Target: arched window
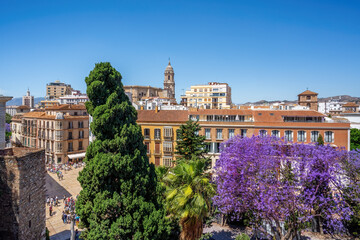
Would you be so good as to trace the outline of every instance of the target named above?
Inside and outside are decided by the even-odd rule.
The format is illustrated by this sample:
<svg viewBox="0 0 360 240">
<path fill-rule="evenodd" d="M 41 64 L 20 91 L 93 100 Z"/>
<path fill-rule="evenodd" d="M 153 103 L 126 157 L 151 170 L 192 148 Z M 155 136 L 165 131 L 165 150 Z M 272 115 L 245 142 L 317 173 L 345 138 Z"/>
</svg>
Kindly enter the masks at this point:
<svg viewBox="0 0 360 240">
<path fill-rule="evenodd" d="M 311 142 L 316 142 L 319 136 L 319 132 L 317 131 L 312 131 L 311 134 Z"/>
<path fill-rule="evenodd" d="M 168 75 L 168 80 L 170 80 L 170 75 Z"/>
<path fill-rule="evenodd" d="M 334 141 L 333 132 L 331 131 L 326 131 L 325 134 L 325 140 L 324 138 L 325 142 L 329 143 L 332 143 Z"/>
<path fill-rule="evenodd" d="M 298 131 L 297 136 L 297 141 L 300 142 L 305 142 L 306 140 L 306 132 L 304 131 Z"/>
<path fill-rule="evenodd" d="M 272 130 L 271 134 L 273 137 L 280 138 L 280 134 L 279 130 Z"/>
<path fill-rule="evenodd" d="M 267 135 L 267 131 L 265 130 L 260 130 L 259 133 L 260 138 L 261 137 L 265 137 Z"/>
<path fill-rule="evenodd" d="M 289 130 L 288 130 L 286 131 L 285 132 L 285 140 L 288 141 L 293 141 L 293 131 Z"/>
</svg>

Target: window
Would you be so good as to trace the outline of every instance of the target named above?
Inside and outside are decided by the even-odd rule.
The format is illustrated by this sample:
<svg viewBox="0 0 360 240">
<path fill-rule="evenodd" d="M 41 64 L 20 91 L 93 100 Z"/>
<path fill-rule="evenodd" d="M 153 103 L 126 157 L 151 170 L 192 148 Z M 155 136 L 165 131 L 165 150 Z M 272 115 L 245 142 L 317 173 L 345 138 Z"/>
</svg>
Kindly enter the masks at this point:
<svg viewBox="0 0 360 240">
<path fill-rule="evenodd" d="M 306 140 L 306 132 L 304 131 L 298 131 L 297 136 L 297 141 L 300 142 L 305 142 Z"/>
<path fill-rule="evenodd" d="M 154 137 L 156 140 L 160 140 L 161 138 L 161 130 L 159 129 L 155 129 L 154 132 Z"/>
<path fill-rule="evenodd" d="M 319 136 L 319 132 L 317 131 L 312 131 L 311 134 L 311 142 L 316 142 Z"/>
<path fill-rule="evenodd" d="M 164 142 L 163 145 L 163 152 L 166 153 L 171 153 L 172 151 L 172 142 Z"/>
<path fill-rule="evenodd" d="M 68 128 L 71 129 L 73 128 L 73 122 L 69 122 L 68 124 Z"/>
<path fill-rule="evenodd" d="M 79 145 L 78 150 L 83 150 L 83 142 L 81 141 L 79 141 Z"/>
<path fill-rule="evenodd" d="M 155 166 L 159 166 L 160 164 L 160 157 L 155 157 Z"/>
<path fill-rule="evenodd" d="M 82 121 L 80 122 L 78 122 L 78 128 L 84 128 L 84 125 Z"/>
<path fill-rule="evenodd" d="M 180 140 L 181 138 L 181 132 L 180 131 L 182 130 L 178 129 L 176 131 L 176 140 Z"/>
<path fill-rule="evenodd" d="M 146 139 L 150 139 L 150 129 L 149 128 L 145 128 L 144 131 L 144 138 Z"/>
<path fill-rule="evenodd" d="M 164 137 L 169 138 L 173 137 L 172 136 L 172 127 L 164 127 Z"/>
<path fill-rule="evenodd" d="M 229 139 L 234 137 L 234 129 L 228 129 L 228 137 Z"/>
<path fill-rule="evenodd" d="M 61 163 L 61 157 L 58 157 L 57 162 L 57 163 Z"/>
<path fill-rule="evenodd" d="M 220 143 L 216 142 L 214 144 L 214 153 L 219 153 L 220 151 Z"/>
<path fill-rule="evenodd" d="M 157 142 L 155 144 L 155 154 L 160 154 L 160 144 L 161 143 Z"/>
<path fill-rule="evenodd" d="M 259 133 L 260 138 L 261 137 L 265 137 L 267 135 L 267 131 L 265 130 L 260 130 Z"/>
<path fill-rule="evenodd" d="M 172 157 L 163 157 L 163 165 L 167 167 L 172 167 Z"/>
<path fill-rule="evenodd" d="M 72 132 L 68 132 L 68 140 L 69 140 L 73 139 Z"/>
<path fill-rule="evenodd" d="M 211 143 L 209 142 L 205 142 L 206 152 L 209 153 L 211 152 Z"/>
<path fill-rule="evenodd" d="M 216 134 L 216 139 L 221 140 L 223 139 L 222 134 L 222 130 L 224 129 L 216 129 L 217 135 Z"/>
<path fill-rule="evenodd" d="M 146 153 L 149 154 L 150 154 L 150 143 L 149 142 L 145 142 L 146 149 Z"/>
<path fill-rule="evenodd" d="M 306 96 L 306 100 L 311 100 L 311 96 Z"/>
<path fill-rule="evenodd" d="M 29 228 L 31 228 L 31 220 L 29 220 Z"/>
<path fill-rule="evenodd" d="M 241 129 L 241 137 L 246 137 L 247 131 L 247 129 Z"/>
<path fill-rule="evenodd" d="M 68 144 L 68 152 L 72 152 L 73 150 L 73 144 L 74 143 L 70 142 Z"/>
<path fill-rule="evenodd" d="M 79 139 L 83 139 L 84 137 L 84 131 L 79 131 Z"/>
<path fill-rule="evenodd" d="M 288 141 L 293 141 L 293 131 L 289 130 L 288 130 L 286 131 L 285 132 L 285 140 Z"/>
<path fill-rule="evenodd" d="M 205 128 L 205 135 L 206 139 L 211 139 L 211 129 L 209 128 Z"/>
<path fill-rule="evenodd" d="M 280 138 L 280 131 L 278 130 L 272 130 L 271 135 L 272 136 L 278 138 Z"/>
<path fill-rule="evenodd" d="M 79 114 L 76 112 L 74 112 L 74 116 L 77 116 Z"/>
<path fill-rule="evenodd" d="M 330 143 L 332 143 L 334 139 L 333 138 L 333 132 L 329 131 L 326 131 L 325 134 L 325 140 L 324 138 L 325 142 Z"/>
</svg>

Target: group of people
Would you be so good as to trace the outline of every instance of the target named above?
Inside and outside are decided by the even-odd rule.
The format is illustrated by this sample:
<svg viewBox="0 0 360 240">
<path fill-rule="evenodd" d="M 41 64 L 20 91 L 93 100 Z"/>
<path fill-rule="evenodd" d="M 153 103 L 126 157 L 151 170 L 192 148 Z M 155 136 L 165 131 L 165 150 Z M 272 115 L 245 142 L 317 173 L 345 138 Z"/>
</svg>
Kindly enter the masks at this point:
<svg viewBox="0 0 360 240">
<path fill-rule="evenodd" d="M 53 210 L 53 206 L 57 206 L 59 205 L 59 201 L 57 196 L 53 197 L 47 197 L 46 201 L 47 205 L 48 207 L 49 205 L 49 212 L 50 216 L 52 216 Z"/>
<path fill-rule="evenodd" d="M 79 217 L 75 214 L 74 215 L 75 205 L 76 201 L 71 197 L 66 198 L 64 195 L 64 210 L 62 213 L 62 221 L 65 223 L 63 224 L 70 223 L 73 215 L 76 224 L 78 227 L 79 219 L 80 221 Z"/>
<path fill-rule="evenodd" d="M 52 173 L 56 173 L 59 180 L 63 180 L 64 176 L 61 170 L 68 171 L 72 169 L 72 167 L 76 168 L 81 167 L 85 165 L 86 164 L 82 162 L 78 163 L 74 163 L 70 162 L 69 163 L 61 164 L 48 164 L 47 167 L 47 171 Z"/>
</svg>

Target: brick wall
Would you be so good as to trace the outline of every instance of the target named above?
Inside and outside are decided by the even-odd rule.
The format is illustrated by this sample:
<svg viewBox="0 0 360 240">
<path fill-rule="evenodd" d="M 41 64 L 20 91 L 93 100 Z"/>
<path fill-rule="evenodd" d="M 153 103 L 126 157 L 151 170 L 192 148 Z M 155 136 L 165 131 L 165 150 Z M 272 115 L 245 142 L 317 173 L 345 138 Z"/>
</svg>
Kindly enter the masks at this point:
<svg viewBox="0 0 360 240">
<path fill-rule="evenodd" d="M 27 148 L 13 148 L 14 155 L 0 156 L 0 233 L 1 239 L 45 239 L 45 172 L 45 155 L 44 150 L 39 150 Z"/>
</svg>

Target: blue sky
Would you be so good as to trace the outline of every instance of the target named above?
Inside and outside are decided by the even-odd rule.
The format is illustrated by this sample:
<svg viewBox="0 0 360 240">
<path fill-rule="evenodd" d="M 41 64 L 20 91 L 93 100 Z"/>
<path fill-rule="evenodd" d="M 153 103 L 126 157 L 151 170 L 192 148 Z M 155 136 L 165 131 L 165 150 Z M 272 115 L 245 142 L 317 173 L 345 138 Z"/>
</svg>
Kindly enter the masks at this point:
<svg viewBox="0 0 360 240">
<path fill-rule="evenodd" d="M 170 57 L 175 72 L 176 96 L 179 102 L 181 93 L 192 85 L 206 83 L 211 81 L 228 82 L 232 88 L 234 103 L 243 103 L 248 101 L 285 99 L 294 100 L 298 94 L 308 88 L 322 96 L 345 95 L 360 96 L 360 1 L 352 1 L 265 0 L 211 1 L 140 1 L 134 0 L 120 1 L 35 1 L 1 0 L 0 5 L 0 93 L 16 97 L 24 95 L 28 87 L 35 97 L 45 96 L 45 84 L 57 80 L 71 84 L 74 88 L 85 92 L 86 86 L 84 80 L 97 62 L 108 61 L 122 74 L 124 85 L 151 85 L 157 87 L 162 87 L 164 70 Z"/>
</svg>

